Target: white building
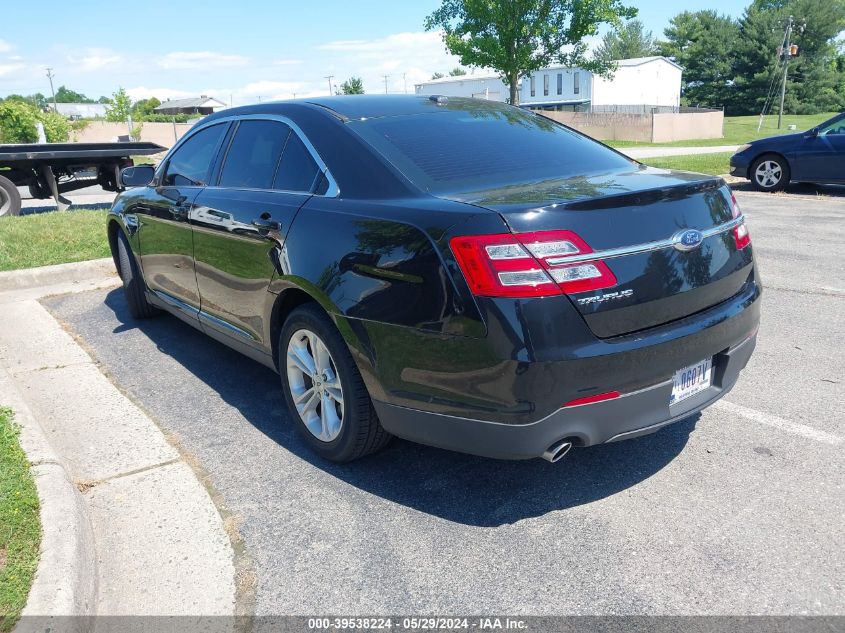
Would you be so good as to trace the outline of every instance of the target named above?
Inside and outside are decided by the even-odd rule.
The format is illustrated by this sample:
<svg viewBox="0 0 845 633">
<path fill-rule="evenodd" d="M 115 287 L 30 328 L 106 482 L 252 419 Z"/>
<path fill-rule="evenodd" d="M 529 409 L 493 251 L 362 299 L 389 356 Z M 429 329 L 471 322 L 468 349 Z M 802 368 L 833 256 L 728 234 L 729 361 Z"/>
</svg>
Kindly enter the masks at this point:
<svg viewBox="0 0 845 633">
<path fill-rule="evenodd" d="M 75 119 L 88 119 L 101 118 L 105 117 L 106 112 L 106 108 L 105 104 L 91 103 L 56 103 L 55 107 L 58 113 L 68 118 Z M 53 107 L 55 105 L 48 100 L 48 106 Z"/>
<path fill-rule="evenodd" d="M 619 109 L 634 111 L 642 111 L 654 108 L 677 108 L 680 104 L 680 96 L 682 68 L 663 56 L 617 60 L 617 68 L 612 79 L 606 79 L 582 69 L 559 66 L 536 71 L 522 80 L 520 87 L 520 106 L 546 109 L 596 111 Z M 508 100 L 509 90 L 497 73 L 440 78 L 415 85 L 415 94 L 440 94 L 448 96 L 482 98 L 504 102 Z"/>
<path fill-rule="evenodd" d="M 607 79 L 580 68 L 554 67 L 537 71 L 524 78 L 520 87 L 520 105 L 535 108 L 566 110 L 575 109 L 586 111 L 597 111 L 619 109 L 634 111 L 655 108 L 677 108 L 680 104 L 682 68 L 664 57 L 655 56 L 631 59 L 618 60 L 612 79 Z"/>
<path fill-rule="evenodd" d="M 434 79 L 415 85 L 415 94 L 434 94 L 457 97 L 465 97 L 486 99 L 496 101 L 505 102 L 509 96 L 509 90 L 498 74 L 485 74 L 473 75 L 469 74 L 460 76 L 449 76 L 438 79 Z"/>
</svg>

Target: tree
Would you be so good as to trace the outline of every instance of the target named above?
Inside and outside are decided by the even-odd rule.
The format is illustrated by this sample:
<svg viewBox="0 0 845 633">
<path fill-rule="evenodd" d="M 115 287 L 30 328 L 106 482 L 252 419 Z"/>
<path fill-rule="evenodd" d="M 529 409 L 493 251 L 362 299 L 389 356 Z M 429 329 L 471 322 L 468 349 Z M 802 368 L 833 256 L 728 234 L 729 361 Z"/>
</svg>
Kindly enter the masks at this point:
<svg viewBox="0 0 845 633">
<path fill-rule="evenodd" d="M 431 78 L 432 80 L 436 80 L 444 77 L 445 76 L 444 74 L 439 72 L 434 72 Z"/>
<path fill-rule="evenodd" d="M 601 23 L 617 27 L 623 18 L 634 18 L 638 10 L 623 5 L 621 0 L 484 0 L 442 0 L 441 6 L 425 19 L 426 30 L 442 29 L 444 42 L 449 52 L 458 56 L 463 65 L 493 68 L 497 70 L 510 89 L 510 103 L 518 104 L 519 79 L 535 70 L 548 66 L 553 62 L 580 67 L 606 76 L 613 67 L 603 60 L 585 59 L 586 45 L 582 39 L 596 34 Z"/>
<path fill-rule="evenodd" d="M 703 10 L 694 12 L 684 11 L 670 20 L 670 25 L 664 31 L 665 40 L 658 42 L 657 47 L 660 54 L 672 59 L 683 68 L 682 83 L 682 100 L 686 104 L 717 108 L 727 104 L 734 79 L 733 59 L 735 46 L 739 36 L 739 27 L 730 17 L 719 15 L 715 10 Z"/>
<path fill-rule="evenodd" d="M 459 76 L 463 76 L 467 75 L 467 71 L 464 69 L 460 67 L 455 67 L 455 68 L 450 71 L 449 70 L 449 75 L 453 77 Z"/>
<path fill-rule="evenodd" d="M 131 110 L 133 119 L 140 121 L 146 120 L 146 119 L 154 114 L 154 109 L 162 104 L 155 96 L 147 99 L 142 99 L 134 103 Z"/>
<path fill-rule="evenodd" d="M 363 82 L 361 78 L 352 76 L 341 84 L 341 93 L 345 95 L 357 95 L 364 94 Z"/>
<path fill-rule="evenodd" d="M 120 87 L 117 92 L 113 93 L 110 104 L 106 105 L 106 120 L 113 122 L 125 122 L 131 114 L 132 105 L 132 101 L 126 93 L 124 88 Z"/>
<path fill-rule="evenodd" d="M 845 27 L 845 1 L 837 0 L 754 0 L 746 10 L 740 22 L 733 69 L 735 80 L 726 109 L 730 114 L 757 114 L 765 108 L 776 112 L 779 108 L 779 90 L 783 75 L 783 63 L 776 50 L 782 44 L 784 32 L 789 16 L 793 16 L 795 26 L 791 39 L 798 47 L 798 56 L 789 59 L 784 111 L 800 114 L 808 114 L 845 108 L 845 98 L 842 87 L 845 78 L 837 69 L 837 38 Z"/>
<path fill-rule="evenodd" d="M 594 53 L 596 58 L 609 62 L 617 60 L 651 56 L 656 54 L 657 50 L 651 31 L 645 31 L 642 21 L 636 20 L 630 20 L 623 25 L 606 33 L 603 37 L 601 43 Z"/>
<path fill-rule="evenodd" d="M 55 97 L 55 101 L 58 103 L 94 103 L 94 101 L 85 95 L 81 93 L 71 90 L 62 85 L 56 90 Z"/>
</svg>

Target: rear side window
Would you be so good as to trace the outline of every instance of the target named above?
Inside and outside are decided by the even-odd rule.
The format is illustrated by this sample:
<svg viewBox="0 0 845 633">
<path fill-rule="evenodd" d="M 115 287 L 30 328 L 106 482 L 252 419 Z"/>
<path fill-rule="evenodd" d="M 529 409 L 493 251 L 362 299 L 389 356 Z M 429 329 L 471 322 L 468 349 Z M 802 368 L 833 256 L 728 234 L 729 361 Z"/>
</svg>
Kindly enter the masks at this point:
<svg viewBox="0 0 845 633">
<path fill-rule="evenodd" d="M 273 182 L 282 152 L 291 132 L 288 126 L 278 121 L 245 120 L 240 123 L 226 155 L 219 182 L 220 187 L 268 189 L 272 188 Z"/>
<path fill-rule="evenodd" d="M 435 194 L 472 192 L 510 185 L 569 178 L 630 168 L 632 162 L 598 143 L 544 117 L 516 108 L 483 101 L 456 100 L 428 114 L 376 118 L 348 123 L 368 142 L 421 189 Z"/>
<path fill-rule="evenodd" d="M 197 132 L 188 139 L 177 149 L 169 160 L 164 181 L 164 185 L 183 186 L 201 186 L 207 184 L 207 179 L 211 164 L 216 155 L 216 151 L 224 133 L 228 126 L 224 124 L 210 126 Z"/>
<path fill-rule="evenodd" d="M 292 133 L 284 150 L 276 176 L 273 188 L 279 190 L 298 192 L 311 192 L 320 171 L 318 166 L 305 146 L 296 134 Z"/>
</svg>

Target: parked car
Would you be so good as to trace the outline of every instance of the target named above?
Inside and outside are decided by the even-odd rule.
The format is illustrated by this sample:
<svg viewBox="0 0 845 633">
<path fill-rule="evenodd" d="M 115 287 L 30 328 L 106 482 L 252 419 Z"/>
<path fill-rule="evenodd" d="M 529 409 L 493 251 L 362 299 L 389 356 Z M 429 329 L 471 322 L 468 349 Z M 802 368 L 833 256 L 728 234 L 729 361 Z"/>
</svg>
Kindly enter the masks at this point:
<svg viewBox="0 0 845 633">
<path fill-rule="evenodd" d="M 638 436 L 694 414 L 731 390 L 755 346 L 762 293 L 744 218 L 726 183 L 715 177 L 648 168 L 548 118 L 510 106 L 481 100 L 417 96 L 353 96 L 271 103 L 230 109 L 207 117 L 175 145 L 158 168 L 137 165 L 121 172 L 126 191 L 117 197 L 108 219 L 108 237 L 131 314 L 140 319 L 164 310 L 278 372 L 289 409 L 306 442 L 324 458 L 346 462 L 381 448 L 393 435 L 425 444 L 497 458 L 561 458 L 572 445 L 587 446 Z"/>
<path fill-rule="evenodd" d="M 791 182 L 802 182 L 822 184 L 845 184 L 845 112 L 805 132 L 765 138 L 745 144 L 730 159 L 731 175 L 749 179 L 756 190 L 770 192 L 782 190 Z"/>
</svg>

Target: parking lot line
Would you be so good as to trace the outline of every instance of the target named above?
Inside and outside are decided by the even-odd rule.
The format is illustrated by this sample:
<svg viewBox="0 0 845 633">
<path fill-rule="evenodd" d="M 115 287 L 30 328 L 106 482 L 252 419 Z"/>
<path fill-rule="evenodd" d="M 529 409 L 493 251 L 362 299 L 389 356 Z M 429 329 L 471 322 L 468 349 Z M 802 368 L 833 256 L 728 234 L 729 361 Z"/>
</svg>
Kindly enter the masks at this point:
<svg viewBox="0 0 845 633">
<path fill-rule="evenodd" d="M 719 400 L 713 407 L 759 423 L 767 425 L 792 434 L 801 436 L 805 438 L 835 446 L 843 442 L 843 438 L 833 434 L 818 430 L 806 425 L 790 421 L 783 418 L 723 400 Z"/>
</svg>

